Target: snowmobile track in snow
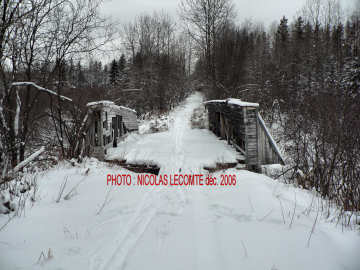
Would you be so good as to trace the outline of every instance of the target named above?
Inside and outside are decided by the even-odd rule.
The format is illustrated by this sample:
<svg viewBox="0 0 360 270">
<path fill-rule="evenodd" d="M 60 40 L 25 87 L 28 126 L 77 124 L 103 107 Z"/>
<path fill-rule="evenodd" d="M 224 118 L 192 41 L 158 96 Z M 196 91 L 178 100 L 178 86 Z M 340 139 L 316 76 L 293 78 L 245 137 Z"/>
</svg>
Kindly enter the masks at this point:
<svg viewBox="0 0 360 270">
<path fill-rule="evenodd" d="M 158 188 L 155 192 L 153 187 L 146 194 L 139 204 L 132 218 L 124 228 L 129 228 L 120 232 L 120 233 L 110 245 L 97 251 L 91 256 L 90 265 L 92 270 L 124 269 L 126 266 L 126 258 L 136 245 L 137 242 L 142 236 L 151 222 L 157 214 L 170 213 L 173 215 L 180 215 L 186 203 L 186 198 L 181 188 L 175 189 L 175 198 L 171 198 L 161 193 L 162 188 Z M 192 169 L 188 168 L 182 168 L 184 161 L 184 149 L 183 140 L 184 130 L 190 128 L 190 121 L 191 115 L 195 107 L 193 106 L 179 106 L 178 110 L 174 112 L 179 115 L 171 125 L 169 137 L 173 140 L 174 152 L 168 160 L 167 165 L 161 168 L 154 166 L 130 165 L 129 169 L 125 161 L 112 160 L 107 162 L 122 166 L 130 170 L 133 166 L 139 172 L 147 172 L 156 174 L 174 173 L 183 170 L 188 171 Z M 163 211 L 161 206 L 167 207 L 172 204 L 172 200 L 178 202 L 173 206 L 177 209 L 169 209 L 172 211 Z"/>
<path fill-rule="evenodd" d="M 148 191 L 139 204 L 132 218 L 126 226 L 124 226 L 125 230 L 121 231 L 111 244 L 106 246 L 106 248 L 100 248 L 100 251 L 96 251 L 91 257 L 90 265 L 90 269 L 95 270 L 118 269 L 124 269 L 126 258 L 133 248 L 152 220 L 155 216 L 157 211 L 157 206 L 152 198 L 153 194 L 152 189 Z"/>
</svg>

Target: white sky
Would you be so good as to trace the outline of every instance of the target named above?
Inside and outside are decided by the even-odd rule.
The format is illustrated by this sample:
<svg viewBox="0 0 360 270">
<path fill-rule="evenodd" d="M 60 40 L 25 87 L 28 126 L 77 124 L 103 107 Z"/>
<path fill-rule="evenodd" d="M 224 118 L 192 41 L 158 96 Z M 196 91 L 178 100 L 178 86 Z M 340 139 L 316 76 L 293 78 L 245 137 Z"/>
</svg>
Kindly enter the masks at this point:
<svg viewBox="0 0 360 270">
<path fill-rule="evenodd" d="M 237 13 L 237 19 L 240 23 L 246 19 L 250 18 L 256 21 L 264 22 L 267 27 L 270 24 L 274 21 L 279 21 L 283 15 L 292 20 L 298 10 L 305 4 L 306 0 L 233 0 Z M 103 15 L 110 15 L 113 19 L 122 23 L 133 19 L 137 15 L 146 12 L 152 13 L 155 10 L 164 10 L 171 15 L 177 16 L 177 11 L 180 0 L 105 0 L 102 9 Z M 351 7 L 354 0 L 339 0 L 346 11 Z"/>
<path fill-rule="evenodd" d="M 237 14 L 237 21 L 239 24 L 247 19 L 251 19 L 254 22 L 263 22 L 265 27 L 269 27 L 271 23 L 275 22 L 278 23 L 284 14 L 291 22 L 297 14 L 297 13 L 306 2 L 308 0 L 233 0 Z M 135 17 L 140 14 L 146 12 L 151 14 L 154 11 L 159 11 L 163 10 L 172 16 L 177 19 L 177 12 L 180 0 L 105 0 L 101 11 L 103 15 L 111 17 L 113 21 L 123 23 L 134 20 Z M 120 41 L 120 37 L 115 39 L 112 43 L 107 45 L 107 49 L 112 51 L 106 51 L 102 57 L 102 61 L 109 62 L 114 58 L 119 58 L 120 53 L 126 53 Z M 346 14 L 349 14 L 355 0 L 340 0 Z"/>
</svg>

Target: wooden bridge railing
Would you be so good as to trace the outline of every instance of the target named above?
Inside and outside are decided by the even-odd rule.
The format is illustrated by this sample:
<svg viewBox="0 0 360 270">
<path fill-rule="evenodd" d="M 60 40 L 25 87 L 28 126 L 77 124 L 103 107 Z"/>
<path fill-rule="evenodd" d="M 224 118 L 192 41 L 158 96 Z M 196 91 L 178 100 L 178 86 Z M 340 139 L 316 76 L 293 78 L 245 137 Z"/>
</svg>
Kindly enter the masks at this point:
<svg viewBox="0 0 360 270">
<path fill-rule="evenodd" d="M 258 129 L 258 148 L 259 154 L 258 152 L 260 164 L 270 164 L 277 163 L 285 165 L 285 162 L 277 146 L 277 145 L 272 136 L 267 128 L 265 123 L 263 119 L 260 114 L 259 112 L 257 115 L 259 128 Z"/>
</svg>

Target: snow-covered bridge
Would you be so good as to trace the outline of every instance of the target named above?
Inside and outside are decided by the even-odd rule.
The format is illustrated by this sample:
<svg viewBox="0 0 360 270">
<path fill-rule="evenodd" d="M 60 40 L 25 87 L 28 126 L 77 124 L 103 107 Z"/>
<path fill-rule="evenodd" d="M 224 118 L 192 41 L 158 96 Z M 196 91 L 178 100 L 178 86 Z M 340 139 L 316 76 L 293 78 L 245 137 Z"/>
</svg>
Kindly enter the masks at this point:
<svg viewBox="0 0 360 270">
<path fill-rule="evenodd" d="M 209 117 L 209 128 L 218 136 L 226 139 L 228 143 L 234 145 L 236 149 L 245 155 L 245 161 L 249 169 L 257 170 L 261 165 L 272 164 L 284 164 L 284 160 L 273 138 L 267 128 L 261 116 L 258 111 L 259 105 L 258 103 L 254 103 L 244 102 L 238 99 L 228 99 L 226 100 L 214 100 L 205 102 Z"/>
<path fill-rule="evenodd" d="M 188 168 L 208 168 L 216 167 L 220 164 L 234 167 L 238 163 L 246 163 L 248 169 L 258 171 L 261 165 L 272 164 L 285 164 L 276 144 L 258 111 L 259 104 L 240 101 L 239 99 L 217 100 L 203 102 L 208 112 L 209 129 L 219 137 L 227 140 L 219 140 L 210 132 L 206 130 L 192 129 L 186 119 L 190 119 L 194 109 L 201 106 L 203 98 L 200 94 L 194 94 L 187 101 L 187 107 L 180 107 L 171 114 L 170 119 L 166 124 L 169 128 L 168 132 L 143 135 L 131 134 L 132 139 L 120 143 L 117 148 L 109 148 L 106 158 L 110 160 L 124 160 L 132 164 L 150 164 L 165 168 L 172 168 L 176 162 L 177 169 Z M 233 148 L 237 149 L 237 155 L 233 154 Z M 229 150 L 224 152 L 224 145 Z M 155 143 L 157 151 L 153 152 Z"/>
<path fill-rule="evenodd" d="M 79 269 L 83 270 L 148 269 L 204 269 L 208 270 L 229 269 L 291 269 L 295 270 L 310 269 L 323 269 L 332 270 L 345 269 L 358 270 L 360 263 L 358 253 L 360 246 L 359 236 L 357 232 L 347 230 L 328 222 L 336 209 L 326 209 L 327 217 L 321 215 L 322 200 L 313 193 L 246 170 L 229 169 L 212 173 L 219 181 L 222 175 L 236 175 L 236 186 L 196 186 L 192 187 L 176 186 L 107 186 L 107 174 L 128 174 L 135 181 L 139 175 L 122 168 L 92 159 L 85 159 L 83 163 L 72 165 L 65 162 L 37 176 L 38 189 L 36 193 L 37 200 L 28 205 L 23 216 L 14 219 L 11 225 L 0 231 L 0 269 Z M 160 166 L 163 174 L 208 174 L 202 167 L 219 162 L 235 162 L 241 153 L 206 129 L 191 129 L 190 122 L 193 110 L 202 104 L 202 96 L 197 93 L 192 95 L 180 106 L 170 113 L 168 131 L 151 134 L 131 134 L 115 148 L 109 148 L 108 158 L 125 159 L 131 162 L 153 162 Z M 63 184 L 67 183 L 64 192 L 65 199 L 55 201 Z M 0 224 L 5 224 L 9 219 L 4 214 L 0 219 Z"/>
</svg>

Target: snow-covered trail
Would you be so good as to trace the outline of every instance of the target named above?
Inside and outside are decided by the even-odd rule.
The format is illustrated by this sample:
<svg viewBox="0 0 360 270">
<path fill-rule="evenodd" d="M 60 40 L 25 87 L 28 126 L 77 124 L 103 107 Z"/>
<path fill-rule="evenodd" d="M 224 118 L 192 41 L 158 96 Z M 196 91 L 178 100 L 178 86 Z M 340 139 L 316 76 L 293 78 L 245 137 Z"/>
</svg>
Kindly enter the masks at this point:
<svg viewBox="0 0 360 270">
<path fill-rule="evenodd" d="M 134 135 L 129 137 L 126 141 L 119 144 L 118 148 L 113 149 L 109 149 L 108 159 L 125 159 L 130 163 L 148 163 L 158 165 L 163 172 L 177 172 L 186 168 L 187 172 L 200 170 L 206 165 L 211 166 L 218 162 L 235 162 L 240 155 L 234 149 L 221 140 L 214 136 L 209 130 L 191 129 L 190 124 L 191 116 L 195 108 L 199 107 L 203 99 L 202 95 L 197 92 L 190 96 L 180 105 L 171 112 L 169 116 L 169 130 L 165 132 L 150 134 Z"/>
<path fill-rule="evenodd" d="M 120 167 L 110 167 L 105 163 L 91 159 L 77 166 L 62 165 L 38 176 L 39 189 L 36 203 L 28 207 L 21 217 L 16 219 L 0 233 L 0 269 L 78 269 L 95 270 L 128 269 L 138 270 L 143 269 L 215 269 L 281 269 L 323 269 L 330 270 L 347 269 L 360 270 L 360 260 L 358 254 L 360 247 L 360 235 L 356 232 L 347 230 L 321 217 L 317 221 L 308 247 L 308 239 L 322 201 L 312 193 L 276 181 L 265 176 L 242 170 L 231 169 L 212 175 L 219 179 L 221 174 L 236 175 L 237 185 L 225 187 L 146 187 L 132 186 L 110 187 L 106 185 L 106 174 L 130 173 Z M 191 112 L 202 102 L 202 96 L 196 92 L 170 114 L 169 131 L 155 134 L 137 135 L 129 138 L 110 153 L 111 158 L 125 158 L 131 162 L 146 162 L 158 164 L 161 169 L 160 174 L 189 173 L 207 173 L 201 168 L 219 162 L 234 162 L 238 156 L 232 148 L 206 130 L 190 129 Z M 79 182 L 87 168 L 91 168 L 86 179 L 77 189 L 76 196 L 68 200 L 55 201 L 64 178 L 70 179 L 65 193 Z M 109 191 L 111 201 L 96 215 Z M 50 249 L 52 257 L 38 260 L 41 252 L 47 254 Z M 6 221 L 6 217 L 0 215 L 0 225 Z M 131 173 L 132 178 L 136 180 L 137 174 Z"/>
<path fill-rule="evenodd" d="M 245 171 L 229 170 L 225 174 L 236 174 L 240 182 L 240 186 L 223 188 L 199 187 L 186 188 L 176 187 L 156 187 L 146 204 L 152 209 L 142 214 L 143 224 L 131 246 L 121 241 L 117 250 L 126 247 L 126 255 L 115 251 L 105 267 L 96 269 L 142 269 L 146 268 L 167 269 L 304 269 L 338 269 L 342 266 L 332 257 L 339 248 L 327 231 L 319 229 L 318 239 L 311 244 L 317 248 L 306 248 L 307 242 L 315 217 L 303 214 L 308 205 L 311 196 L 291 187 L 284 186 L 262 176 Z M 117 154 L 135 162 L 149 162 L 158 164 L 161 169 L 159 174 L 190 173 L 204 173 L 203 166 L 219 161 L 235 162 L 237 155 L 235 151 L 206 130 L 191 130 L 190 121 L 193 110 L 202 103 L 202 96 L 196 92 L 172 113 L 168 132 L 147 135 L 131 147 L 129 152 L 123 155 L 120 148 L 113 151 L 112 157 L 116 158 Z M 360 265 L 356 261 L 355 253 L 350 246 L 344 245 L 340 248 L 354 260 L 347 265 L 351 268 Z M 297 213 L 292 222 L 293 207 Z M 132 227 L 131 234 L 136 231 L 136 227 Z M 297 197 L 295 205 L 293 194 Z M 327 261 L 316 259 L 324 257 Z M 216 179 L 220 179 L 220 172 Z"/>
<path fill-rule="evenodd" d="M 222 267 L 217 259 L 218 255 L 217 245 L 213 241 L 214 229 L 211 225 L 209 229 L 196 218 L 198 213 L 209 217 L 207 204 L 203 202 L 203 196 L 195 196 L 194 201 L 188 196 L 189 190 L 182 188 L 159 187 L 149 191 L 140 203 L 131 222 L 126 226 L 127 230 L 123 231 L 115 238 L 111 245 L 107 245 L 91 256 L 91 269 L 124 269 L 134 263 L 142 262 L 146 264 L 135 266 L 141 269 L 150 263 L 154 259 L 158 259 L 160 265 L 162 257 L 177 256 L 177 249 L 182 238 L 184 247 L 183 256 L 190 258 L 188 267 L 193 268 L 197 265 L 211 269 L 218 269 Z M 188 150 L 188 142 L 194 135 L 190 125 L 191 116 L 195 108 L 201 104 L 202 96 L 197 93 L 188 98 L 185 103 L 179 106 L 172 113 L 168 131 L 165 138 L 162 133 L 153 135 L 152 140 L 156 141 L 156 135 L 160 137 L 159 142 L 169 146 L 169 150 L 159 164 L 161 166 L 159 174 L 168 175 L 179 173 L 190 173 L 202 171 L 201 160 L 197 159 L 198 151 L 203 151 L 195 146 Z M 166 235 L 171 223 L 180 216 L 186 221 L 176 225 L 176 236 L 178 240 L 169 241 Z M 142 153 L 144 142 L 140 141 L 137 147 L 132 147 L 133 152 L 137 151 L 135 156 L 140 157 L 147 153 Z M 164 268 L 173 268 L 173 260 L 165 260 Z M 146 254 L 149 249 L 151 254 L 150 262 L 146 263 Z M 184 268 L 184 261 L 182 258 L 178 263 L 180 270 Z M 157 242 L 158 248 L 153 249 L 148 246 Z M 155 158 L 157 150 L 153 144 L 152 152 Z M 224 144 L 215 138 L 211 137 L 216 143 Z M 153 239 L 143 241 L 150 235 Z M 193 248 L 184 249 L 189 246 Z"/>
<path fill-rule="evenodd" d="M 189 163 L 185 164 L 185 160 L 190 160 L 185 158 L 186 154 L 185 152 L 187 147 L 185 139 L 186 134 L 191 136 L 191 134 L 187 134 L 191 131 L 190 122 L 191 116 L 195 108 L 199 106 L 202 101 L 202 97 L 198 93 L 193 95 L 188 98 L 186 103 L 178 107 L 172 116 L 173 120 L 169 128 L 169 139 L 174 141 L 172 143 L 174 148 L 173 152 L 166 163 L 162 165 L 162 171 L 169 174 L 178 172 L 182 169 L 189 170 L 193 167 Z"/>
</svg>

